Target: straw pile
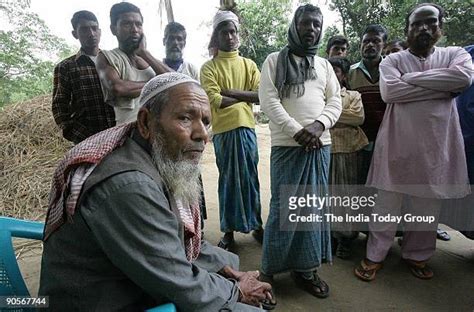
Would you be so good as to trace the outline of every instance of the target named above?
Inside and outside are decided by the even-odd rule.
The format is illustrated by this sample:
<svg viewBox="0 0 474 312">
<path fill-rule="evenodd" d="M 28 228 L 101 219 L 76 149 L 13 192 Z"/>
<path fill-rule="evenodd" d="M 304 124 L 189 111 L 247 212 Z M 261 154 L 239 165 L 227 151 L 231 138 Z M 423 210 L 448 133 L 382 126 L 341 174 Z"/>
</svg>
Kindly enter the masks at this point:
<svg viewBox="0 0 474 312">
<path fill-rule="evenodd" d="M 28 101 L 9 105 L 0 110 L 0 215 L 24 219 L 44 221 L 46 213 L 52 175 L 58 162 L 72 145 L 62 138 L 60 129 L 56 125 L 52 117 L 50 96 L 41 96 Z"/>
</svg>

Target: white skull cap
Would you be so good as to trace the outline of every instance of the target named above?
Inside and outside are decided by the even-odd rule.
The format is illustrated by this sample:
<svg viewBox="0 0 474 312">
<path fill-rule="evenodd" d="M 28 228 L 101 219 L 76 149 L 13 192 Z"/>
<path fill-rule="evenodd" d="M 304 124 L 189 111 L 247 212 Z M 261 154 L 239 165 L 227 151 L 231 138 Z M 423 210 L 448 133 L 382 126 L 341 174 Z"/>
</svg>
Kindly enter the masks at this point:
<svg viewBox="0 0 474 312">
<path fill-rule="evenodd" d="M 153 78 L 146 83 L 141 92 L 139 102 L 140 106 L 142 106 L 153 97 L 162 92 L 176 85 L 184 83 L 191 82 L 199 84 L 199 82 L 184 74 L 176 72 L 168 72 L 163 74 L 158 75 Z"/>
</svg>

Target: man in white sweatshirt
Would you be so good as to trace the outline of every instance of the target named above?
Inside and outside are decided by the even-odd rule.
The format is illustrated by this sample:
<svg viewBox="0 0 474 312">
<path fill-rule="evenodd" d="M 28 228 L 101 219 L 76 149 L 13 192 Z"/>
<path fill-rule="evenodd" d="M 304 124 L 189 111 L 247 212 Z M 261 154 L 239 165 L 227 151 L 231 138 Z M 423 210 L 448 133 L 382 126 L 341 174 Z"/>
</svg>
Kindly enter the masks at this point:
<svg viewBox="0 0 474 312">
<path fill-rule="evenodd" d="M 325 196 L 327 192 L 329 169 L 331 140 L 329 130 L 337 121 L 342 109 L 339 83 L 329 62 L 316 55 L 322 27 L 323 17 L 319 8 L 308 4 L 298 8 L 288 31 L 288 45 L 279 52 L 269 55 L 263 65 L 259 91 L 260 106 L 270 120 L 271 140 L 272 144 L 271 157 L 271 190 L 270 213 L 266 224 L 263 245 L 262 272 L 260 279 L 271 282 L 274 274 L 290 270 L 297 285 L 317 297 L 324 298 L 329 295 L 329 286 L 317 275 L 316 270 L 323 262 L 331 260 L 330 232 L 329 225 L 324 216 L 328 208 L 324 205 L 317 205 L 317 201 L 306 200 Z"/>
</svg>

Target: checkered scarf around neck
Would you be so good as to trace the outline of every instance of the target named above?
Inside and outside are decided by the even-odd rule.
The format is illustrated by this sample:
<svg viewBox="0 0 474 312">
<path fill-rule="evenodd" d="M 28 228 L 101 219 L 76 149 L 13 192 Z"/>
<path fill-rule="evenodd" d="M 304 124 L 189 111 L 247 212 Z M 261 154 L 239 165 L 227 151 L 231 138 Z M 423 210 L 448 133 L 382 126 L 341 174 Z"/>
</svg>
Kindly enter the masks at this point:
<svg viewBox="0 0 474 312">
<path fill-rule="evenodd" d="M 280 51 L 277 61 L 276 70 L 276 76 L 275 85 L 279 93 L 279 98 L 289 97 L 292 92 L 298 97 L 304 96 L 305 91 L 304 82 L 307 80 L 313 80 L 317 78 L 314 68 L 314 56 L 316 55 L 321 37 L 321 31 L 314 45 L 305 49 L 299 37 L 297 29 L 297 22 L 299 18 L 303 13 L 303 7 L 299 7 L 296 11 L 288 31 L 288 45 Z M 290 55 L 294 54 L 303 58 L 301 65 Z"/>
<path fill-rule="evenodd" d="M 78 198 L 83 185 L 85 181 L 95 167 L 102 159 L 124 143 L 135 123 L 130 123 L 108 129 L 90 137 L 75 146 L 70 150 L 66 154 L 59 164 L 54 173 L 49 199 L 48 209 L 44 234 L 45 241 L 49 238 L 51 234 L 61 226 L 74 215 Z"/>
<path fill-rule="evenodd" d="M 53 178 L 49 199 L 48 209 L 44 234 L 44 242 L 48 239 L 50 235 L 74 215 L 78 199 L 85 182 L 94 169 L 103 159 L 117 148 L 123 145 L 126 139 L 130 134 L 132 129 L 137 127 L 135 122 L 108 129 L 88 138 L 72 148 L 65 156 L 56 169 Z M 201 243 L 201 228 L 199 204 L 183 205 L 178 199 L 176 203 L 180 219 L 184 225 L 184 241 L 186 256 L 189 261 L 194 261 L 199 256 Z M 176 85 L 187 82 L 197 82 L 188 76 L 174 72 L 160 75 L 152 79 L 144 86 L 140 98 L 141 107 L 154 96 Z"/>
<path fill-rule="evenodd" d="M 187 259 L 191 262 L 195 261 L 198 257 L 200 253 L 201 243 L 201 227 L 200 210 L 199 203 L 195 203 L 190 205 L 185 205 L 180 201 L 176 199 L 176 203 L 178 210 L 180 219 L 184 225 L 184 243 L 185 251 Z"/>
</svg>

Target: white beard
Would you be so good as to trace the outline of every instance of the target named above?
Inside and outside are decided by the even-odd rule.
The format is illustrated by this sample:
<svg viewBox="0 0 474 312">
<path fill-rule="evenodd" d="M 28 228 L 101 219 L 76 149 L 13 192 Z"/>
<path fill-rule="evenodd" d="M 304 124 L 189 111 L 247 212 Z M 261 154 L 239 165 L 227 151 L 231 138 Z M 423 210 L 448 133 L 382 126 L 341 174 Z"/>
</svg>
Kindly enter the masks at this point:
<svg viewBox="0 0 474 312">
<path fill-rule="evenodd" d="M 170 52 L 167 57 L 167 59 L 171 60 L 172 61 L 178 61 L 183 59 L 183 53 L 181 52 Z"/>
<path fill-rule="evenodd" d="M 157 137 L 152 144 L 152 159 L 160 175 L 171 192 L 176 199 L 189 204 L 199 203 L 201 198 L 201 192 L 202 188 L 199 180 L 200 170 L 200 166 L 184 159 L 179 159 L 176 161 L 171 160 L 164 148 L 164 141 L 160 135 L 157 135 Z"/>
</svg>

